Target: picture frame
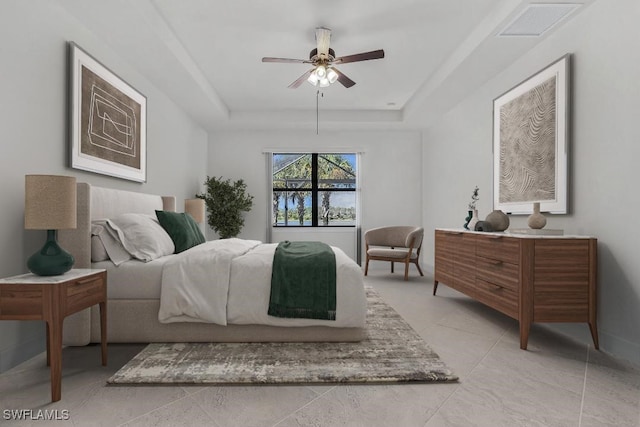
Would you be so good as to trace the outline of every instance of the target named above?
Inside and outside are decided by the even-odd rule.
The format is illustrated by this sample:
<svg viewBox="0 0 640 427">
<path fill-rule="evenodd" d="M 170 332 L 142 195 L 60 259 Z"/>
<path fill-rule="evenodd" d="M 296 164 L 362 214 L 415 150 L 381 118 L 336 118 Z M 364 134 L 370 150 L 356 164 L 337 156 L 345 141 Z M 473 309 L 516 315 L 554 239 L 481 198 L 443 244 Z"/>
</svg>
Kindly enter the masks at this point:
<svg viewBox="0 0 640 427">
<path fill-rule="evenodd" d="M 533 210 L 533 203 L 540 202 L 540 211 L 558 214 L 568 214 L 568 157 L 569 127 L 570 53 L 562 57 L 493 100 L 493 209 L 512 214 L 530 214 Z"/>
<path fill-rule="evenodd" d="M 69 42 L 70 74 L 70 166 L 73 168 L 111 176 L 138 182 L 146 182 L 146 97 L 103 65 L 73 42 Z"/>
</svg>

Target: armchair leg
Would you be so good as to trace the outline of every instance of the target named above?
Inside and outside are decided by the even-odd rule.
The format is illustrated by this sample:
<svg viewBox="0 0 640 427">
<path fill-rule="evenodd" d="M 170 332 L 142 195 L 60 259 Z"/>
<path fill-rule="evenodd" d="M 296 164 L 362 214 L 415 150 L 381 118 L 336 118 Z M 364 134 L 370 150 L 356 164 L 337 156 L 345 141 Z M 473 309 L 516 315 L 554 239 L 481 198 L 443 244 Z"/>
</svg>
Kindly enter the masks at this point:
<svg viewBox="0 0 640 427">
<path fill-rule="evenodd" d="M 409 262 L 407 262 L 405 263 L 405 267 L 404 280 L 407 281 L 408 281 Z"/>
<path fill-rule="evenodd" d="M 418 261 L 416 261 L 415 264 L 419 272 L 420 276 L 424 276 L 423 272 L 420 267 L 418 263 Z"/>
<path fill-rule="evenodd" d="M 392 260 L 391 265 L 391 273 L 394 273 L 394 263 Z"/>
<path fill-rule="evenodd" d="M 369 257 L 367 254 L 365 266 L 365 270 L 364 275 L 367 276 L 368 272 L 369 261 Z"/>
</svg>

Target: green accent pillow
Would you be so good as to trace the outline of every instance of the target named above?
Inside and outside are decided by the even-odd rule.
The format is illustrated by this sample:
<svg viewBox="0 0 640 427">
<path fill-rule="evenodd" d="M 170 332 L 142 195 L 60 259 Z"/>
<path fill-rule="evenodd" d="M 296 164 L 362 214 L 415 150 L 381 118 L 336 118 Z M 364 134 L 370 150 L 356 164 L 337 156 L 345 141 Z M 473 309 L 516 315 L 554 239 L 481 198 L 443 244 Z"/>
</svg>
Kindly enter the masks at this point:
<svg viewBox="0 0 640 427">
<path fill-rule="evenodd" d="M 175 253 L 179 253 L 205 242 L 206 240 L 199 227 L 190 214 L 156 210 L 156 215 L 160 224 L 171 238 L 174 243 L 175 249 Z"/>
</svg>

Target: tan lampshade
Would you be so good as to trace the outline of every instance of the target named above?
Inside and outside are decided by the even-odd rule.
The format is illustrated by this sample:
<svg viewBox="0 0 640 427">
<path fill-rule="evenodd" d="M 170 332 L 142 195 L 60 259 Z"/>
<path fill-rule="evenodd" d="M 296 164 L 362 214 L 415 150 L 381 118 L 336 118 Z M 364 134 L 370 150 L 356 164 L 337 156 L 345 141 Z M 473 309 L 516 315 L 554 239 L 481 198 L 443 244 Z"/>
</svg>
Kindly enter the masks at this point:
<svg viewBox="0 0 640 427">
<path fill-rule="evenodd" d="M 77 203 L 76 192 L 76 177 L 49 175 L 25 175 L 25 229 L 35 229 L 52 230 L 76 228 L 76 207 Z"/>
<path fill-rule="evenodd" d="M 195 198 L 197 199 L 185 199 L 185 213 L 189 214 L 194 218 L 197 223 L 204 223 L 205 219 L 205 203 L 204 199 Z"/>
</svg>

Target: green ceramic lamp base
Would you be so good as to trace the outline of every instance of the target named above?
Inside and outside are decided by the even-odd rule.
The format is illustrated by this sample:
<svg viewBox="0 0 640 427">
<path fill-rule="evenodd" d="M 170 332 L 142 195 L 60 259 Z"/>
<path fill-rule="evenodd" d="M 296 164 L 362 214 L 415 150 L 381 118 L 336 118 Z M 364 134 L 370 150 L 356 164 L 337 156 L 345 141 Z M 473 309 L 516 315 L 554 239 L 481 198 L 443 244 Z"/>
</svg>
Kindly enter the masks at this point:
<svg viewBox="0 0 640 427">
<path fill-rule="evenodd" d="M 57 240 L 57 230 L 47 230 L 47 239 L 42 249 L 35 253 L 28 259 L 27 266 L 30 271 L 34 274 L 42 276 L 51 276 L 63 274 L 71 269 L 74 263 L 74 257 L 59 246 Z"/>
</svg>

